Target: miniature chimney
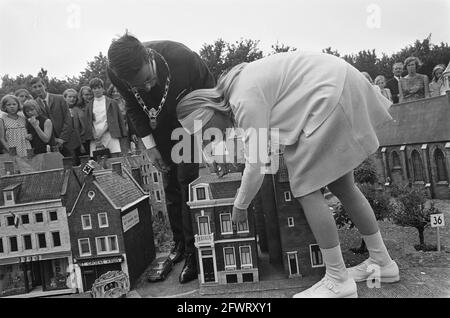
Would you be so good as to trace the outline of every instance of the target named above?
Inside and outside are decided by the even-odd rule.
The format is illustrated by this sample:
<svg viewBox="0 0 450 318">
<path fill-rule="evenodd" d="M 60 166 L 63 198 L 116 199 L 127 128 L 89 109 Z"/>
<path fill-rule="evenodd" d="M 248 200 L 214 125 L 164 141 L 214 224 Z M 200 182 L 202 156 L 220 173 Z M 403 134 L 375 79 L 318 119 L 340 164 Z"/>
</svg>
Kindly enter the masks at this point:
<svg viewBox="0 0 450 318">
<path fill-rule="evenodd" d="M 7 161 L 3 164 L 5 164 L 5 169 L 6 175 L 13 175 L 15 173 L 14 168 L 14 162 L 11 161 Z"/>
<path fill-rule="evenodd" d="M 73 162 L 73 158 L 71 157 L 64 157 L 63 160 L 63 166 L 65 170 L 68 170 L 72 168 Z"/>
<path fill-rule="evenodd" d="M 17 156 L 17 151 L 16 147 L 11 147 L 10 146 L 9 151 L 10 156 Z"/>
<path fill-rule="evenodd" d="M 79 157 L 80 161 L 80 166 L 82 166 L 82 167 L 88 162 L 90 158 L 89 155 L 83 155 L 85 156 L 81 156 Z"/>
<path fill-rule="evenodd" d="M 117 173 L 117 174 L 121 176 L 122 174 L 122 164 L 119 162 L 115 162 L 117 163 L 112 163 L 112 171 Z"/>
<path fill-rule="evenodd" d="M 142 187 L 143 185 L 141 171 L 139 167 L 134 167 L 136 168 L 132 168 L 132 176 L 135 181 Z"/>
</svg>

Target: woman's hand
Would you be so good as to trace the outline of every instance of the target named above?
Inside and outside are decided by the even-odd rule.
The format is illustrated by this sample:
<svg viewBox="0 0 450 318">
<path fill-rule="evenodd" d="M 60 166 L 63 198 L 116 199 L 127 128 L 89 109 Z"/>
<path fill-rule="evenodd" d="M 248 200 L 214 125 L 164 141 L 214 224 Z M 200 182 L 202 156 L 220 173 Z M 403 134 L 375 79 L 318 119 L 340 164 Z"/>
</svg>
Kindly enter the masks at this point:
<svg viewBox="0 0 450 318">
<path fill-rule="evenodd" d="M 237 224 L 240 223 L 247 221 L 247 209 L 240 209 L 234 206 L 233 205 L 232 217 L 232 221 Z"/>
<path fill-rule="evenodd" d="M 32 141 L 32 135 L 30 134 L 26 134 L 25 139 L 29 141 Z"/>
<path fill-rule="evenodd" d="M 31 125 L 35 128 L 37 128 L 39 124 L 39 121 L 33 116 L 34 117 L 30 117 L 28 120 Z"/>
</svg>

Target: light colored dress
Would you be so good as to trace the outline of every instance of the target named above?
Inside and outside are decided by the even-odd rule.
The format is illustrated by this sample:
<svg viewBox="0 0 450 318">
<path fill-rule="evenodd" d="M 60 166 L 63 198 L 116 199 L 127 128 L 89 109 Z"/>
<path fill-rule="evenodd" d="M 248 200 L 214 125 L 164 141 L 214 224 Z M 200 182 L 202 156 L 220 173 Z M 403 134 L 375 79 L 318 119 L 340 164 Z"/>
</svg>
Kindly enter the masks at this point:
<svg viewBox="0 0 450 318">
<path fill-rule="evenodd" d="M 417 73 L 414 77 L 410 78 L 408 77 L 404 77 L 400 79 L 399 84 L 402 90 L 403 94 L 403 102 L 412 101 L 425 98 L 425 91 L 426 75 L 420 74 Z"/>
<path fill-rule="evenodd" d="M 279 53 L 250 63 L 243 69 L 232 88 L 230 102 L 237 126 L 245 130 L 244 141 L 247 149 L 251 148 L 250 141 L 258 131 L 249 128 L 278 128 L 279 143 L 284 146 L 284 159 L 288 170 L 291 189 L 295 197 L 300 197 L 320 189 L 351 171 L 377 150 L 379 144 L 375 132 L 375 127 L 391 119 L 387 108 L 393 103 L 378 93 L 359 71 L 341 59 L 328 54 L 303 52 Z M 264 176 L 261 172 L 263 163 L 248 156 L 239 191 L 234 203 L 237 208 L 246 209 L 261 186 Z"/>
<path fill-rule="evenodd" d="M 9 147 L 16 147 L 16 152 L 19 157 L 27 157 L 27 149 L 32 149 L 29 141 L 24 138 L 27 134 L 26 125 L 26 119 L 19 115 L 17 119 L 13 119 L 6 115 L 5 114 L 2 118 L 5 128 L 5 138 L 8 143 Z"/>
</svg>

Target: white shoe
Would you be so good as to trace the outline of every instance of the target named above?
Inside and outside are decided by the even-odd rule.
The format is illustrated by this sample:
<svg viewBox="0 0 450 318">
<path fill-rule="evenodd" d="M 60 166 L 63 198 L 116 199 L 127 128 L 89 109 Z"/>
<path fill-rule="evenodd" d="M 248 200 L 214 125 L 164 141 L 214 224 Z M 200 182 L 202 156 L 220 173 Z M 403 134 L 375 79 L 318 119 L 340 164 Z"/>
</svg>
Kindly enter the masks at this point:
<svg viewBox="0 0 450 318">
<path fill-rule="evenodd" d="M 308 289 L 294 295 L 293 298 L 357 298 L 357 287 L 355 281 L 350 277 L 344 282 L 338 282 L 326 276 L 323 279 Z"/>
<path fill-rule="evenodd" d="M 379 279 L 381 283 L 391 283 L 398 282 L 400 279 L 398 266 L 395 261 L 393 261 L 387 265 L 383 266 L 377 265 L 374 261 L 369 258 L 360 264 L 354 267 L 348 268 L 348 272 L 349 276 L 353 278 L 357 282 L 361 282 L 365 281 L 369 279 Z M 379 278 L 377 277 L 379 274 Z"/>
</svg>

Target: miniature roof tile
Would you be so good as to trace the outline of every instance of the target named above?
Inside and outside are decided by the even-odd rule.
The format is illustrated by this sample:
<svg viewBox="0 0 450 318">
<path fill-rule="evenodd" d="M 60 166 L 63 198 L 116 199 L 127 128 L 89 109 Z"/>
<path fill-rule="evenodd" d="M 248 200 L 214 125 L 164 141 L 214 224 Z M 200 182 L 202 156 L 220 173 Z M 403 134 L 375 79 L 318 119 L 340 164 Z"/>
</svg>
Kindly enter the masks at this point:
<svg viewBox="0 0 450 318">
<path fill-rule="evenodd" d="M 110 170 L 105 170 L 99 174 L 95 174 L 95 179 L 99 186 L 103 191 L 109 198 L 117 207 L 122 208 L 127 205 L 132 203 L 146 195 L 136 184 L 126 172 L 121 175 L 114 173 Z"/>
<path fill-rule="evenodd" d="M 16 199 L 16 204 L 28 203 L 49 200 L 60 199 L 64 180 L 64 169 L 44 171 L 0 177 L 0 189 L 2 190 L 16 184 L 21 184 L 21 188 L 18 196 Z M 3 195 L 0 195 L 0 205 L 4 206 L 4 199 Z"/>
<path fill-rule="evenodd" d="M 200 184 L 208 184 L 211 192 L 212 199 L 219 199 L 234 198 L 241 183 L 242 175 L 241 173 L 230 173 L 223 176 L 224 177 L 219 177 L 215 174 L 209 174 L 201 176 L 190 184 L 193 186 Z"/>
<path fill-rule="evenodd" d="M 430 98 L 399 104 L 395 104 L 390 107 L 389 111 L 395 121 L 391 121 L 379 127 L 376 131 L 381 146 L 388 146 L 410 144 L 420 144 L 433 142 L 450 141 L 450 94 L 437 97 Z"/>
</svg>

